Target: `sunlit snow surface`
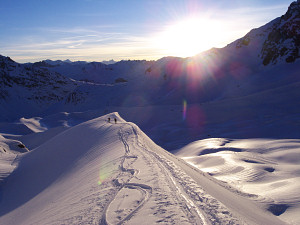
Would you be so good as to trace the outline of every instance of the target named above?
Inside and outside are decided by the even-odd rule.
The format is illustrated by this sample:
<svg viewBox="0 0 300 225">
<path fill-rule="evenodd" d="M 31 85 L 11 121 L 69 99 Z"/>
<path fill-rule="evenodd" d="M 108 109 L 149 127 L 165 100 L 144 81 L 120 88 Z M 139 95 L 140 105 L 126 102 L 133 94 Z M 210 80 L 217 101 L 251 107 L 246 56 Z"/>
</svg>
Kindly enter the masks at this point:
<svg viewBox="0 0 300 225">
<path fill-rule="evenodd" d="M 264 208 L 266 200 L 253 201 L 232 189 L 220 184 L 212 177 L 194 168 L 158 146 L 139 129 L 135 124 L 124 121 L 116 112 L 85 122 L 69 128 L 50 128 L 46 131 L 22 136 L 25 144 L 30 139 L 36 140 L 28 144 L 36 147 L 27 153 L 19 154 L 6 146 L 6 151 L 0 153 L 1 190 L 0 213 L 0 224 L 152 224 L 263 224 L 282 224 L 283 222 L 270 213 Z M 11 136 L 3 134 L 2 143 L 15 138 L 20 139 L 20 135 Z M 110 117 L 112 122 L 107 122 Z M 113 122 L 116 117 L 117 123 Z"/>
<path fill-rule="evenodd" d="M 300 220 L 299 212 L 300 208 L 300 173 L 300 139 L 234 139 L 212 138 L 194 142 L 177 151 L 176 155 L 183 158 L 184 160 L 221 181 L 225 182 L 224 185 L 228 184 L 235 188 L 237 192 L 250 198 L 256 201 L 265 203 L 268 210 L 277 215 L 284 220 L 290 223 L 298 224 Z"/>
</svg>

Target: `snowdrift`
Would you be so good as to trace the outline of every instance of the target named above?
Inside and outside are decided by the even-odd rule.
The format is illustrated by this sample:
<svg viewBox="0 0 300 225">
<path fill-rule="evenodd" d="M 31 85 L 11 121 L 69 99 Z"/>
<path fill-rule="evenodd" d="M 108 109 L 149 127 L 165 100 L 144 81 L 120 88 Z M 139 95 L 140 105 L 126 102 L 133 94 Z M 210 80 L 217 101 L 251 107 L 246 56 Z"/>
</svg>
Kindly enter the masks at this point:
<svg viewBox="0 0 300 225">
<path fill-rule="evenodd" d="M 211 138 L 194 142 L 177 151 L 175 155 L 183 159 L 192 165 L 207 173 L 221 181 L 235 188 L 237 192 L 250 198 L 265 204 L 265 208 L 282 219 L 292 224 L 299 224 L 300 220 L 299 213 L 300 206 L 299 204 L 300 196 L 299 192 L 300 184 L 299 172 L 300 168 L 300 139 L 241 139 Z"/>
</svg>

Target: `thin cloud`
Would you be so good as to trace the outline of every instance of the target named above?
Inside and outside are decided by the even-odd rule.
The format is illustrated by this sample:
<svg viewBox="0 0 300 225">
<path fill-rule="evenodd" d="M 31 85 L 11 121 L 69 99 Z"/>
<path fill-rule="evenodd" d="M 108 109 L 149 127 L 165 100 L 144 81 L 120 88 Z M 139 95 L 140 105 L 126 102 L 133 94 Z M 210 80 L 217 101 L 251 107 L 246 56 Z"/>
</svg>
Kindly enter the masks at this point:
<svg viewBox="0 0 300 225">
<path fill-rule="evenodd" d="M 55 41 L 50 41 L 44 40 L 38 36 L 34 37 L 31 36 L 23 39 L 17 44 L 6 45 L 1 51 L 10 56 L 15 56 L 14 59 L 24 62 L 40 60 L 50 58 L 56 58 L 64 59 L 68 58 L 72 60 L 91 60 L 96 58 L 99 60 L 105 60 L 108 56 L 117 60 L 122 59 L 122 57 L 131 58 L 137 58 L 142 56 L 148 59 L 154 58 L 153 54 L 157 54 L 158 50 L 150 50 L 151 39 L 140 37 L 123 33 L 115 33 L 93 32 L 93 34 L 79 35 L 72 36 L 72 34 L 78 34 L 80 32 L 86 33 L 87 29 L 75 28 L 66 31 L 71 35 L 60 38 Z M 51 29 L 51 32 L 55 30 L 62 31 L 59 29 Z M 142 54 L 143 50 L 145 54 Z"/>
<path fill-rule="evenodd" d="M 54 33 L 59 34 L 68 33 L 75 34 L 79 34 L 88 33 L 97 34 L 106 31 L 102 31 L 100 30 L 111 28 L 115 28 L 115 26 L 113 25 L 98 25 L 100 26 L 87 27 L 83 28 L 83 27 L 64 28 L 60 27 L 49 27 L 45 28 L 43 27 L 35 28 L 38 30 L 44 32 Z"/>
</svg>

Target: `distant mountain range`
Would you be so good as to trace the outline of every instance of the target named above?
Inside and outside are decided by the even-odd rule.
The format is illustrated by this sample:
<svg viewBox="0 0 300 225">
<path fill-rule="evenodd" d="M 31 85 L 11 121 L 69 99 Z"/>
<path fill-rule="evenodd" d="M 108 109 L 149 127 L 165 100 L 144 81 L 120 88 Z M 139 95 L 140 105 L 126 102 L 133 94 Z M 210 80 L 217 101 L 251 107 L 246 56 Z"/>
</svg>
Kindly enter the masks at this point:
<svg viewBox="0 0 300 225">
<path fill-rule="evenodd" d="M 74 62 L 68 59 L 66 60 L 52 60 L 48 59 L 46 60 L 45 60 L 35 63 L 37 65 L 52 66 L 56 66 L 69 64 L 78 65 L 83 65 L 88 63 L 90 62 L 82 61 L 76 61 Z M 116 63 L 118 61 L 111 60 L 107 60 L 109 61 L 102 61 L 101 63 L 108 65 Z"/>
</svg>

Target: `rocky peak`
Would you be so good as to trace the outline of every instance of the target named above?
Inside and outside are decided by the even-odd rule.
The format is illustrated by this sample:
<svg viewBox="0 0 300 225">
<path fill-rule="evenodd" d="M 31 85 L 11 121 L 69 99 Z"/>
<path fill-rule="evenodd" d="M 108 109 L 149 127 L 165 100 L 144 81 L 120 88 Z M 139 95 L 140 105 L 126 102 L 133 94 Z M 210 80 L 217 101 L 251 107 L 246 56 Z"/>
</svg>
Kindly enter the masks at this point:
<svg viewBox="0 0 300 225">
<path fill-rule="evenodd" d="M 8 68 L 13 67 L 15 68 L 17 65 L 17 63 L 13 61 L 10 57 L 7 57 L 0 55 L 0 69 Z"/>
<path fill-rule="evenodd" d="M 300 39 L 300 0 L 291 3 L 287 11 L 274 26 L 272 30 L 269 34 L 262 47 L 261 56 L 264 65 L 275 64 L 281 61 L 284 61 L 288 63 L 292 63 L 293 62 L 300 57 L 299 55 Z"/>
<path fill-rule="evenodd" d="M 15 62 L 8 57 L 0 56 L 0 100 L 17 99 L 25 99 L 34 102 L 40 106 L 40 105 L 45 103 L 45 105 L 59 101 L 66 97 L 68 93 L 76 87 L 76 83 L 69 79 L 55 72 L 51 72 L 46 68 L 42 68 L 30 65 L 20 64 Z"/>
<path fill-rule="evenodd" d="M 291 4 L 288 9 L 288 10 L 284 16 L 283 17 L 284 20 L 288 20 L 290 18 L 294 15 L 299 15 L 300 7 L 300 0 L 298 0 L 296 1 L 291 3 Z"/>
</svg>

